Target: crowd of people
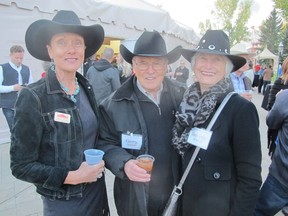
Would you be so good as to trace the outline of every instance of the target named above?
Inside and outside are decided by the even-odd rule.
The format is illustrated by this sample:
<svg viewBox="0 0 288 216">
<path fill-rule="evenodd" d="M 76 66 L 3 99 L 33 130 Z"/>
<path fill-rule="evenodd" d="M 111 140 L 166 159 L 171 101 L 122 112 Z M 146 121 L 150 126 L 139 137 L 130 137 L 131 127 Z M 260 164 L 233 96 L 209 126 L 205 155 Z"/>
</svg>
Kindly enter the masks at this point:
<svg viewBox="0 0 288 216">
<path fill-rule="evenodd" d="M 262 186 L 261 171 L 261 161 L 262 157 L 258 115 L 251 92 L 255 91 L 264 94 L 273 76 L 272 66 L 255 66 L 253 81 L 247 74 L 253 70 L 249 52 L 231 53 L 229 37 L 221 30 L 207 30 L 198 43 L 197 48 L 189 49 L 178 46 L 171 50 L 167 50 L 166 42 L 159 32 L 144 31 L 136 41 L 133 51 L 121 44 L 114 64 L 115 54 L 112 48 L 106 48 L 96 61 L 96 54 L 104 41 L 105 33 L 101 25 L 84 26 L 77 15 L 72 11 L 61 10 L 50 20 L 43 19 L 33 22 L 28 28 L 25 35 L 25 44 L 29 54 L 45 63 L 45 73 L 40 80 L 34 82 L 29 67 L 23 64 L 24 48 L 17 45 L 10 47 L 10 62 L 0 65 L 0 106 L 5 116 L 11 132 L 11 144 L 10 153 L 12 174 L 17 178 L 34 184 L 43 201 L 43 216 L 111 216 L 107 195 L 105 179 L 105 167 L 115 175 L 114 190 L 114 199 L 118 216 L 162 216 L 174 187 L 178 184 L 190 161 L 195 156 L 195 162 L 189 172 L 174 216 L 257 216 L 274 215 L 288 205 L 288 198 L 287 172 L 283 171 L 287 168 L 288 140 L 287 122 L 288 112 L 285 102 L 288 96 L 288 58 L 283 62 L 281 75 L 275 82 L 270 91 L 267 107 L 268 113 L 267 122 L 272 161 L 267 179 Z M 85 160 L 84 151 L 88 149 L 101 149 L 105 154 L 100 163 L 91 166 Z M 152 155 L 155 159 L 152 171 L 148 172 L 138 164 L 137 157 L 143 154 Z M 224 102 L 226 103 L 211 129 L 206 129 L 217 110 Z M 170 65 L 178 61 L 180 65 L 174 71 L 169 70 Z M 188 86 L 188 79 L 192 72 L 196 80 Z M 84 64 L 85 70 L 83 74 L 77 71 Z M 230 99 L 225 99 L 233 93 Z"/>
</svg>

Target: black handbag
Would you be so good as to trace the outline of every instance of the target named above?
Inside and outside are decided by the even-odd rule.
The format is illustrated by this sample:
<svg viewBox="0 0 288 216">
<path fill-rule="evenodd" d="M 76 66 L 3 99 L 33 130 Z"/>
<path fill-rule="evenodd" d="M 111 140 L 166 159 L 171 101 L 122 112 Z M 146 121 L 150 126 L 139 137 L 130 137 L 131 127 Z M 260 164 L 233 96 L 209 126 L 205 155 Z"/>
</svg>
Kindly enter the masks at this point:
<svg viewBox="0 0 288 216">
<path fill-rule="evenodd" d="M 175 216 L 177 212 L 178 204 L 178 199 L 179 197 L 182 193 L 182 187 L 191 168 L 200 150 L 200 147 L 196 147 L 196 148 L 182 177 L 178 185 L 174 187 L 169 199 L 162 214 L 162 216 Z M 207 130 L 211 130 L 213 126 L 219 115 L 232 95 L 237 93 L 235 92 L 230 92 L 230 93 L 226 95 L 226 96 L 215 113 L 208 126 L 207 125 Z"/>
<path fill-rule="evenodd" d="M 264 89 L 264 95 L 261 105 L 261 107 L 267 111 L 269 111 L 268 106 L 269 98 L 270 90 L 272 86 L 272 84 L 268 84 L 266 87 L 266 89 Z"/>
</svg>

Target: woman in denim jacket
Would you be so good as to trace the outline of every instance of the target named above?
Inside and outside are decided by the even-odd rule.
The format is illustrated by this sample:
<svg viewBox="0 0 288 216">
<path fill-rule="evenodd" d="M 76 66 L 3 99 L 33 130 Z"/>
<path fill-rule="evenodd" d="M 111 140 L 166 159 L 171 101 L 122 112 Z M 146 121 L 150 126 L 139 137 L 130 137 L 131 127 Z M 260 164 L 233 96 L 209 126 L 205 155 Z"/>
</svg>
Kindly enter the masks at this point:
<svg viewBox="0 0 288 216">
<path fill-rule="evenodd" d="M 38 193 L 42 195 L 44 211 L 44 216 L 67 215 L 96 216 L 109 215 L 105 181 L 102 175 L 104 168 L 104 160 L 95 165 L 89 165 L 84 161 L 83 150 L 90 148 L 94 148 L 98 137 L 98 130 L 99 124 L 96 103 L 92 88 L 84 77 L 75 71 L 83 64 L 84 59 L 95 53 L 102 44 L 104 37 L 104 30 L 100 25 L 82 26 L 79 19 L 73 11 L 59 11 L 52 21 L 46 20 L 39 20 L 31 24 L 26 32 L 25 40 L 27 48 L 31 55 L 38 59 L 45 61 L 50 61 L 54 63 L 48 72 L 46 77 L 31 85 L 21 91 L 16 102 L 14 120 L 15 124 L 12 130 L 11 143 L 11 167 L 13 175 L 17 178 L 35 184 Z"/>
</svg>

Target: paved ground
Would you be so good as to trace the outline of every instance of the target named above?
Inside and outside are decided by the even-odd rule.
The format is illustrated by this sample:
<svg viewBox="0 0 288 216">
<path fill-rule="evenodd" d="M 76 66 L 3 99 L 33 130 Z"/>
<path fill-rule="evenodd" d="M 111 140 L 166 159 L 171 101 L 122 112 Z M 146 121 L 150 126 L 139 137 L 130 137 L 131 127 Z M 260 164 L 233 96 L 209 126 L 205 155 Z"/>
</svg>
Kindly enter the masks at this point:
<svg viewBox="0 0 288 216">
<path fill-rule="evenodd" d="M 35 187 L 28 183 L 20 181 L 14 178 L 11 174 L 9 166 L 10 161 L 9 154 L 10 143 L 6 143 L 4 144 L 0 144 L 0 216 L 42 216 L 42 204 L 40 196 L 35 192 Z M 255 92 L 252 100 L 258 109 L 260 121 L 260 127 L 262 147 L 263 156 L 262 163 L 262 175 L 264 180 L 267 175 L 268 171 L 268 167 L 271 161 L 267 154 L 267 150 L 266 145 L 267 145 L 266 132 L 267 128 L 265 122 L 265 118 L 267 113 L 268 112 L 261 108 L 261 104 L 263 96 Z M 113 175 L 108 171 L 106 175 L 107 183 L 107 187 L 110 207 L 112 212 L 111 213 L 112 216 L 117 216 L 112 195 L 113 187 L 112 189 Z M 278 212 L 277 216 L 281 216 L 283 214 Z"/>
</svg>

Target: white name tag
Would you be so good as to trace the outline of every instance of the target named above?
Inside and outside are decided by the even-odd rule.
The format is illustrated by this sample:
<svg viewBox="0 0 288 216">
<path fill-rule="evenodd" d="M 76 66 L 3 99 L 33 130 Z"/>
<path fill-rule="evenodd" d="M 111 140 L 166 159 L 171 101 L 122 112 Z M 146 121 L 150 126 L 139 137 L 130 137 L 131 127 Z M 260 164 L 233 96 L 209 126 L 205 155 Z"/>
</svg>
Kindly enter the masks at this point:
<svg viewBox="0 0 288 216">
<path fill-rule="evenodd" d="M 122 148 L 131 149 L 133 149 L 140 150 L 140 149 L 142 145 L 142 135 L 138 134 L 134 134 L 130 133 L 132 134 L 122 134 L 121 140 Z"/>
<path fill-rule="evenodd" d="M 212 131 L 209 131 L 205 129 L 199 128 L 192 128 L 189 134 L 188 140 L 186 141 L 191 144 L 199 147 L 206 150 L 207 149 L 212 135 Z"/>
<path fill-rule="evenodd" d="M 71 116 L 68 114 L 57 112 L 55 112 L 54 119 L 54 121 L 58 122 L 65 123 L 69 124 L 70 122 Z"/>
</svg>

